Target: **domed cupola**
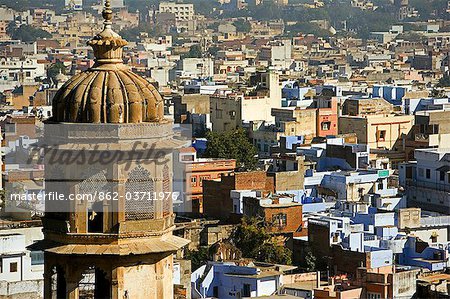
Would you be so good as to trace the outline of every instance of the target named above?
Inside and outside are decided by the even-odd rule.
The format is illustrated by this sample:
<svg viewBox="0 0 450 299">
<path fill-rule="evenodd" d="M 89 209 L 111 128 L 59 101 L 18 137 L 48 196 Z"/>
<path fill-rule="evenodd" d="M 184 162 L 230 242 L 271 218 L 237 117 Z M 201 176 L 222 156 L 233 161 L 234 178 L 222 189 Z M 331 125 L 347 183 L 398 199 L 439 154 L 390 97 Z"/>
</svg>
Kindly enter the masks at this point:
<svg viewBox="0 0 450 299">
<path fill-rule="evenodd" d="M 72 77 L 60 88 L 53 100 L 53 121 L 60 122 L 95 123 L 126 123 L 159 122 L 164 121 L 164 104 L 161 96 L 157 90 L 150 82 L 131 71 L 122 61 L 123 47 L 128 44 L 122 37 L 111 29 L 112 12 L 110 0 L 106 0 L 105 7 L 102 14 L 104 19 L 104 30 L 87 43 L 93 48 L 96 63 L 88 70 Z"/>
</svg>

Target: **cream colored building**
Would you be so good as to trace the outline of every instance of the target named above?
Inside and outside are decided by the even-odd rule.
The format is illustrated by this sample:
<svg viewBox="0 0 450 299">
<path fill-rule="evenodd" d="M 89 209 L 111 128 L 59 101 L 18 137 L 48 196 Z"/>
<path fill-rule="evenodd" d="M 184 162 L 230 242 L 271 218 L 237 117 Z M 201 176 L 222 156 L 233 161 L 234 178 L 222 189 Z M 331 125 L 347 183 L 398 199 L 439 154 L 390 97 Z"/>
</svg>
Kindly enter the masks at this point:
<svg viewBox="0 0 450 299">
<path fill-rule="evenodd" d="M 317 136 L 316 117 L 316 109 L 302 109 L 298 108 L 284 108 L 272 109 L 272 114 L 275 118 L 275 123 L 276 127 L 282 131 L 284 136 L 305 136 L 305 140 L 311 141 L 313 137 Z"/>
<path fill-rule="evenodd" d="M 177 21 L 185 21 L 192 20 L 194 16 L 194 5 L 192 4 L 179 3 L 171 2 L 161 2 L 159 5 L 159 13 L 170 13 L 174 14 Z"/>
<path fill-rule="evenodd" d="M 279 74 L 270 72 L 262 75 L 260 85 L 267 91 L 264 95 L 250 96 L 245 95 L 242 93 L 235 93 L 224 91 L 217 93 L 210 98 L 210 109 L 211 121 L 213 125 L 213 131 L 221 132 L 234 129 L 243 123 L 258 122 L 264 121 L 269 124 L 276 122 L 271 113 L 272 108 L 281 108 L 281 87 L 279 81 Z"/>
<path fill-rule="evenodd" d="M 414 150 L 421 148 L 434 148 L 432 147 L 444 148 L 450 144 L 450 111 L 446 110 L 431 110 L 427 111 L 420 111 L 415 113 L 415 124 L 406 142 L 406 149 L 408 160 L 414 160 Z"/>
<path fill-rule="evenodd" d="M 403 149 L 404 138 L 408 135 L 414 124 L 414 116 L 408 115 L 382 114 L 384 115 L 347 116 L 343 116 L 339 117 L 339 134 L 356 133 L 358 143 L 367 144 L 371 150 L 387 150 L 402 151 Z"/>
</svg>

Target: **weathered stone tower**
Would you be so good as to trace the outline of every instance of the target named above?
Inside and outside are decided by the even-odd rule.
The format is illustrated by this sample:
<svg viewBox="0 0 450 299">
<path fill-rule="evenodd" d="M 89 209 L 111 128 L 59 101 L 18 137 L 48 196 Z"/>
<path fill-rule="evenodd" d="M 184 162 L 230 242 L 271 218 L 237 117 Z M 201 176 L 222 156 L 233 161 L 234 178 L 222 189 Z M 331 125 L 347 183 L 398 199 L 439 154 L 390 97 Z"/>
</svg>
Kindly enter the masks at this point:
<svg viewBox="0 0 450 299">
<path fill-rule="evenodd" d="M 179 143 L 173 135 L 171 123 L 164 119 L 162 98 L 150 82 L 130 71 L 122 62 L 122 48 L 128 43 L 111 29 L 112 13 L 109 0 L 106 0 L 103 16 L 105 20 L 103 30 L 89 42 L 94 51 L 96 62 L 92 68 L 73 77 L 63 85 L 53 100 L 53 119 L 45 124 L 45 154 L 46 193 L 54 197 L 46 199 L 46 212 L 43 222 L 45 239 L 37 245 L 45 251 L 45 298 L 173 298 L 172 267 L 172 254 L 187 244 L 187 240 L 172 235 L 174 220 L 172 209 L 172 150 L 178 147 Z"/>
</svg>

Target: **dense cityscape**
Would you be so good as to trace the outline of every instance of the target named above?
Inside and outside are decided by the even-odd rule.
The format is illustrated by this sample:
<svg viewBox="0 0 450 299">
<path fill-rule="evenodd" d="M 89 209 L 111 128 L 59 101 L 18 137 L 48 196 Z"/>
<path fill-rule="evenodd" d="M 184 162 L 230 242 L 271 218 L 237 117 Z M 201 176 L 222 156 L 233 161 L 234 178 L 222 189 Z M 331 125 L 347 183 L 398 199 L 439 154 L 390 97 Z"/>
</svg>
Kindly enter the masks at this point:
<svg viewBox="0 0 450 299">
<path fill-rule="evenodd" d="M 0 227 L 0 298 L 68 298 L 163 299 L 234 298 L 313 299 L 450 298 L 450 1 L 435 0 L 0 0 L 0 130 L 1 134 Z"/>
</svg>

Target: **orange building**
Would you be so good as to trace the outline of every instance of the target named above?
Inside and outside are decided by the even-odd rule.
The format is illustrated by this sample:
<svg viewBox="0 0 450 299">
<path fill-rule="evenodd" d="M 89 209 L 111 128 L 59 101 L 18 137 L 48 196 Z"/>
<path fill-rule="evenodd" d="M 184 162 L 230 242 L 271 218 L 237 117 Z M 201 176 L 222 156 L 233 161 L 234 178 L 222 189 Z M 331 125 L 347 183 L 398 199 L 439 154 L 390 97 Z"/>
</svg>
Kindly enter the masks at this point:
<svg viewBox="0 0 450 299">
<path fill-rule="evenodd" d="M 335 97 L 326 101 L 325 106 L 327 107 L 323 107 L 318 101 L 316 105 L 320 105 L 316 111 L 317 131 L 317 136 L 324 137 L 331 135 L 338 135 L 338 125 L 337 127 L 338 120 L 337 105 L 337 101 Z"/>
<path fill-rule="evenodd" d="M 186 163 L 185 172 L 186 181 L 185 179 L 184 193 L 187 210 L 191 208 L 193 214 L 199 214 L 203 213 L 203 180 L 220 180 L 222 175 L 233 173 L 236 166 L 236 160 L 232 159 L 221 159 L 201 158 L 197 158 L 196 151 L 193 147 L 189 147 L 180 150 L 180 162 Z"/>
<path fill-rule="evenodd" d="M 273 177 L 268 177 L 265 171 L 252 171 L 248 172 L 238 172 L 228 175 L 222 176 L 220 181 L 213 181 L 209 180 L 204 182 L 203 198 L 204 206 L 204 214 L 209 217 L 227 222 L 234 222 L 239 223 L 240 221 L 241 214 L 236 214 L 235 211 L 231 194 L 231 190 L 248 190 L 261 191 L 263 195 L 275 192 L 274 191 L 274 181 Z"/>
<path fill-rule="evenodd" d="M 260 217 L 264 219 L 267 226 L 266 228 L 269 233 L 278 234 L 293 234 L 295 237 L 304 236 L 306 231 L 303 228 L 302 204 L 294 201 L 292 196 L 286 195 L 273 195 L 263 198 L 258 198 L 244 197 L 244 214 L 249 217 Z"/>
</svg>

